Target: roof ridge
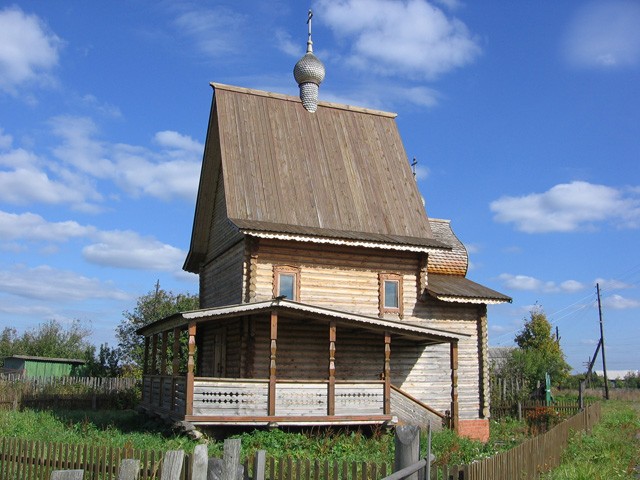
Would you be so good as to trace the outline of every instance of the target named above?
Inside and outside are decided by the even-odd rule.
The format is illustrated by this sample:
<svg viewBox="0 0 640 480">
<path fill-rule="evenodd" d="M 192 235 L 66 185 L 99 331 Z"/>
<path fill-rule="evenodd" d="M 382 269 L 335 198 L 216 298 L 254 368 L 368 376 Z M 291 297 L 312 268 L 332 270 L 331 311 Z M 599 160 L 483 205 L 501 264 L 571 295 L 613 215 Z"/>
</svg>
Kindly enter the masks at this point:
<svg viewBox="0 0 640 480">
<path fill-rule="evenodd" d="M 220 83 L 210 82 L 210 86 L 215 90 L 218 89 L 232 92 L 271 98 L 298 103 L 302 103 L 299 97 L 290 95 L 243 87 L 236 86 Z M 397 113 L 355 106 L 324 101 L 319 101 L 317 106 L 322 107 L 355 112 L 391 118 L 397 118 Z"/>
</svg>

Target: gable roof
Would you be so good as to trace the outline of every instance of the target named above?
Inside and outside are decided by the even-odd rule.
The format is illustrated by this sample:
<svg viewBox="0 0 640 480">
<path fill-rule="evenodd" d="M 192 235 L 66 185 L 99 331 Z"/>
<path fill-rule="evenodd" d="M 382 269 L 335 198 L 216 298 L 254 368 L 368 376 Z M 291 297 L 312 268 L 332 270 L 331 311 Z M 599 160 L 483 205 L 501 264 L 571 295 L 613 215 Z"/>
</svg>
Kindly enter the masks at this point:
<svg viewBox="0 0 640 480">
<path fill-rule="evenodd" d="M 317 112 L 306 112 L 299 98 L 213 83 L 214 96 L 204 156 L 190 251 L 184 266 L 188 271 L 197 271 L 197 264 L 206 251 L 218 174 L 222 172 L 227 216 L 237 229 L 309 235 L 436 247 L 444 247 L 434 237 L 395 122 L 395 114 L 319 101 Z"/>
</svg>

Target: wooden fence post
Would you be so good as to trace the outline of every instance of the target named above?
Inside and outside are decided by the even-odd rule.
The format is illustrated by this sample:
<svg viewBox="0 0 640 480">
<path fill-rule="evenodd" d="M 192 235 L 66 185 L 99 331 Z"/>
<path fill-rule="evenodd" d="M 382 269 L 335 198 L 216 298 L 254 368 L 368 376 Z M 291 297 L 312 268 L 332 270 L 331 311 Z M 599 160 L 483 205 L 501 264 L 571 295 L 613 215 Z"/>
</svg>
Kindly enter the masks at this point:
<svg viewBox="0 0 640 480">
<path fill-rule="evenodd" d="M 182 471 L 184 460 L 184 456 L 185 454 L 183 450 L 176 450 L 172 451 L 167 451 L 165 454 L 162 465 L 162 469 L 161 480 L 179 480 Z"/>
<path fill-rule="evenodd" d="M 222 480 L 238 480 L 242 477 L 238 473 L 240 462 L 241 439 L 226 439 L 224 442 L 223 452 L 224 450 L 223 460 Z"/>
<path fill-rule="evenodd" d="M 140 460 L 136 459 L 123 459 L 120 463 L 118 471 L 118 480 L 137 480 L 140 475 L 140 468 L 141 464 Z"/>
<path fill-rule="evenodd" d="M 83 480 L 84 470 L 55 470 L 51 472 L 50 480 Z"/>
<path fill-rule="evenodd" d="M 254 465 L 253 480 L 265 480 L 266 455 L 266 450 L 260 450 L 256 452 L 254 461 Z"/>
<path fill-rule="evenodd" d="M 191 479 L 189 480 L 207 480 L 208 458 L 208 450 L 206 445 L 200 444 L 195 447 L 192 460 Z"/>
<path fill-rule="evenodd" d="M 416 463 L 420 460 L 420 430 L 418 426 L 412 425 L 404 425 L 396 427 L 395 435 L 395 447 L 394 470 L 395 472 Z M 415 473 L 407 477 L 407 480 L 418 480 L 418 474 Z"/>
</svg>

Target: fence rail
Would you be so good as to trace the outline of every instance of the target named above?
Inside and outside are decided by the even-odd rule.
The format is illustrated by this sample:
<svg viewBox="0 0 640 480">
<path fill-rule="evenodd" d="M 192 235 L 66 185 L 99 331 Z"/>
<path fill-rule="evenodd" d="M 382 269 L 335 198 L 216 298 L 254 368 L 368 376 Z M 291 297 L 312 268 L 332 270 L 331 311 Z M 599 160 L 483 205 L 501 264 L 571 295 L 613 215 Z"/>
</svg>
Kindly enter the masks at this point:
<svg viewBox="0 0 640 480">
<path fill-rule="evenodd" d="M 567 445 L 572 432 L 583 430 L 589 432 L 601 419 L 601 403 L 595 403 L 587 407 L 581 412 L 555 426 L 545 433 L 532 438 L 505 452 L 499 453 L 489 458 L 463 466 L 444 467 L 441 471 L 441 476 L 434 476 L 433 469 L 431 480 L 439 479 L 472 480 L 508 480 L 524 478 L 529 479 L 538 479 L 541 473 L 549 471 L 560 464 L 560 458 Z"/>
<path fill-rule="evenodd" d="M 561 417 L 565 418 L 576 414 L 580 412 L 580 406 L 577 402 L 570 401 L 555 401 L 548 407 L 544 401 L 537 401 L 515 402 L 514 401 L 493 403 L 491 405 L 491 418 L 497 420 L 508 417 L 515 418 L 521 420 L 527 417 L 527 414 L 543 407 L 552 409 Z"/>
</svg>

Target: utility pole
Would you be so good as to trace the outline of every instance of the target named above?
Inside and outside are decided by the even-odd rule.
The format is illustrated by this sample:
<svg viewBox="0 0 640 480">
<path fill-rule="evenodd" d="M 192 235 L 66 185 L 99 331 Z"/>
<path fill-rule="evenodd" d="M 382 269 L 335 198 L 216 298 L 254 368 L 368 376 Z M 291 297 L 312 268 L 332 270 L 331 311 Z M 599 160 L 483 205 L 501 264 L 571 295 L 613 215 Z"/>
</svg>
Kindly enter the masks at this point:
<svg viewBox="0 0 640 480">
<path fill-rule="evenodd" d="M 603 323 L 601 303 L 599 284 L 597 282 L 596 286 L 597 290 L 598 308 L 599 313 L 600 339 L 600 343 L 602 350 L 602 358 L 604 379 L 605 391 L 605 399 L 609 400 L 609 390 L 607 374 L 606 363 L 605 348 L 603 327 Z"/>
<path fill-rule="evenodd" d="M 559 330 L 558 326 L 556 326 L 556 342 L 558 345 L 558 346 L 560 345 L 560 341 Z"/>
</svg>

